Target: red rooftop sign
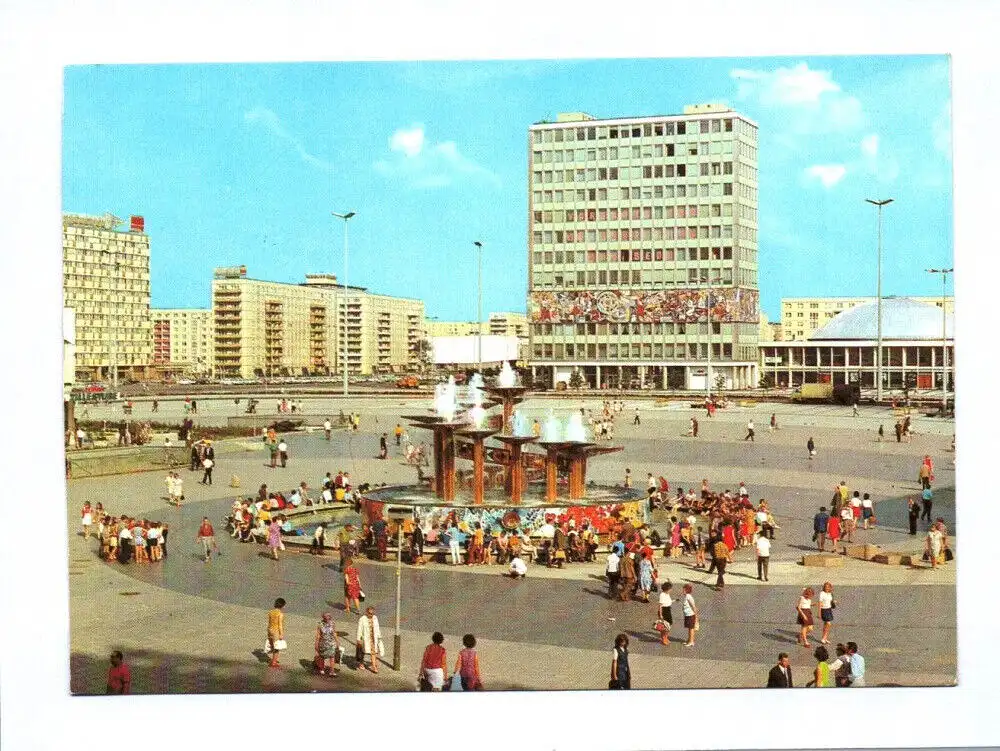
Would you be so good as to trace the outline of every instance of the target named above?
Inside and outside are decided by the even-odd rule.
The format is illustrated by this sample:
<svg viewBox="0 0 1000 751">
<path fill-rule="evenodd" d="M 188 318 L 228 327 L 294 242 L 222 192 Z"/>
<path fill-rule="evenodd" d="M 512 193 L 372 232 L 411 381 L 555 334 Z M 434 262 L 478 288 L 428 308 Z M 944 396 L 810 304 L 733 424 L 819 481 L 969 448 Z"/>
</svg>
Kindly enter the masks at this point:
<svg viewBox="0 0 1000 751">
<path fill-rule="evenodd" d="M 144 232 L 144 218 L 141 216 L 136 216 L 134 215 L 130 217 L 130 230 L 133 232 Z"/>
</svg>

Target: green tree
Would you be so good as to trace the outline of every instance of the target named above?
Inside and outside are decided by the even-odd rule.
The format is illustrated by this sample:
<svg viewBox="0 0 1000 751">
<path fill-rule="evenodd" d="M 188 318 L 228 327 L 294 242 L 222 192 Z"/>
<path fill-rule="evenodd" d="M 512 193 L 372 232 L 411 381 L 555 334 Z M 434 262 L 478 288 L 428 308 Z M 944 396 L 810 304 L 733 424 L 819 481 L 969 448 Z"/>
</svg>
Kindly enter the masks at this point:
<svg viewBox="0 0 1000 751">
<path fill-rule="evenodd" d="M 579 370 L 574 370 L 570 376 L 568 384 L 570 388 L 576 389 L 580 389 L 584 384 L 584 380 Z"/>
</svg>

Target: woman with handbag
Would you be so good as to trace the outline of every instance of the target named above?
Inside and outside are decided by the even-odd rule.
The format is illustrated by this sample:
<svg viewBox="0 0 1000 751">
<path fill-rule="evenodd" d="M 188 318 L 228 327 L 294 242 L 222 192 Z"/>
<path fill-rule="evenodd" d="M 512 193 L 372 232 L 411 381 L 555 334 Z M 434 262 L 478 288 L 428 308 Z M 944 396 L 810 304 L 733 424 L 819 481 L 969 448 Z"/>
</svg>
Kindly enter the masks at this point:
<svg viewBox="0 0 1000 751">
<path fill-rule="evenodd" d="M 356 638 L 362 657 L 358 662 L 358 667 L 364 669 L 364 655 L 369 655 L 371 663 L 370 671 L 378 674 L 378 657 L 385 653 L 378 619 L 373 607 L 369 606 L 366 610 L 366 614 L 359 619 Z"/>
<path fill-rule="evenodd" d="M 284 638 L 284 617 L 282 611 L 286 604 L 284 598 L 277 598 L 274 603 L 274 607 L 268 612 L 267 643 L 268 651 L 271 655 L 269 667 L 279 667 L 279 653 L 287 647 Z"/>
<path fill-rule="evenodd" d="M 684 625 L 688 632 L 684 647 L 690 647 L 695 645 L 695 633 L 700 627 L 698 609 L 693 594 L 693 586 L 689 583 L 684 585 L 683 590 L 684 594 L 683 605 Z"/>
<path fill-rule="evenodd" d="M 823 624 L 821 643 L 825 645 L 830 643 L 828 639 L 833 620 L 833 609 L 837 606 L 833 596 L 833 586 L 831 582 L 825 582 L 818 597 L 819 601 L 820 613 Z"/>
<path fill-rule="evenodd" d="M 444 637 L 442 633 L 436 631 L 432 636 L 432 643 L 425 648 L 420 668 L 418 680 L 421 691 L 443 691 L 447 661 L 445 648 L 443 647 Z"/>
<path fill-rule="evenodd" d="M 478 655 L 475 649 L 476 640 L 473 634 L 466 634 L 463 638 L 463 644 L 465 648 L 460 651 L 455 667 L 455 672 L 460 676 L 462 691 L 483 690 Z"/>
<path fill-rule="evenodd" d="M 344 562 L 344 608 L 346 612 L 352 612 L 352 603 L 359 615 L 361 612 L 360 606 L 361 588 L 358 569 L 353 565 L 353 559 L 347 558 Z"/>
<path fill-rule="evenodd" d="M 813 627 L 812 599 L 814 592 L 811 588 L 807 587 L 803 591 L 796 608 L 797 614 L 797 622 L 800 628 L 800 633 L 797 641 L 800 646 L 810 647 L 808 636 Z"/>
<path fill-rule="evenodd" d="M 629 640 L 627 634 L 621 633 L 616 637 L 612 655 L 611 676 L 608 689 L 627 690 L 631 689 L 631 677 L 628 659 L 628 646 Z"/>
<path fill-rule="evenodd" d="M 315 643 L 316 657 L 316 664 L 321 674 L 332 676 L 337 674 L 336 657 L 340 647 L 339 638 L 330 612 L 322 614 L 321 621 L 317 627 Z"/>
</svg>

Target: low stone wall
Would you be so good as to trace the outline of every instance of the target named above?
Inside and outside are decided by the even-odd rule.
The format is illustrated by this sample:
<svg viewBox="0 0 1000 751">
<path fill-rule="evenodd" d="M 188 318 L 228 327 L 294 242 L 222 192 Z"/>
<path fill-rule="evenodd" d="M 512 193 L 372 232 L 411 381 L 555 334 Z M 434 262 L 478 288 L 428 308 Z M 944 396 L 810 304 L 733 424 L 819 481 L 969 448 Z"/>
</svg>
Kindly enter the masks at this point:
<svg viewBox="0 0 1000 751">
<path fill-rule="evenodd" d="M 182 444 L 168 449 L 163 446 L 147 446 L 85 450 L 68 450 L 66 460 L 68 477 L 73 479 L 151 471 L 166 471 L 170 469 L 189 466 L 190 450 Z M 262 442 L 243 439 L 234 439 L 213 442 L 217 455 L 230 454 L 251 451 L 263 451 L 264 447 Z"/>
</svg>

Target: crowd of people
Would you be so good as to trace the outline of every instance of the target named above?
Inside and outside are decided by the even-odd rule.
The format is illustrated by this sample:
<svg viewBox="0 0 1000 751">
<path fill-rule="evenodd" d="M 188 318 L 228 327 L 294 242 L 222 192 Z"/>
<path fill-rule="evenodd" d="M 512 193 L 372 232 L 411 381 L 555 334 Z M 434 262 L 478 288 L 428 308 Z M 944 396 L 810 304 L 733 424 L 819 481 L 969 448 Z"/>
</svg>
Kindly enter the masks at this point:
<svg viewBox="0 0 1000 751">
<path fill-rule="evenodd" d="M 837 687 L 865 687 L 866 660 L 859 652 L 859 647 L 855 641 L 836 644 L 834 660 L 830 660 L 830 650 L 822 644 L 813 651 L 815 662 L 811 677 L 805 685 L 814 688 Z M 781 652 L 778 656 L 777 664 L 768 671 L 766 688 L 795 688 L 789 653 Z"/>
<path fill-rule="evenodd" d="M 93 506 L 86 501 L 81 510 L 81 523 L 83 536 L 88 539 L 92 531 L 100 544 L 99 555 L 103 560 L 125 564 L 132 563 L 149 563 L 161 561 L 167 554 L 168 524 L 157 520 L 134 518 L 125 515 L 115 516 L 107 513 L 99 501 Z"/>
</svg>

